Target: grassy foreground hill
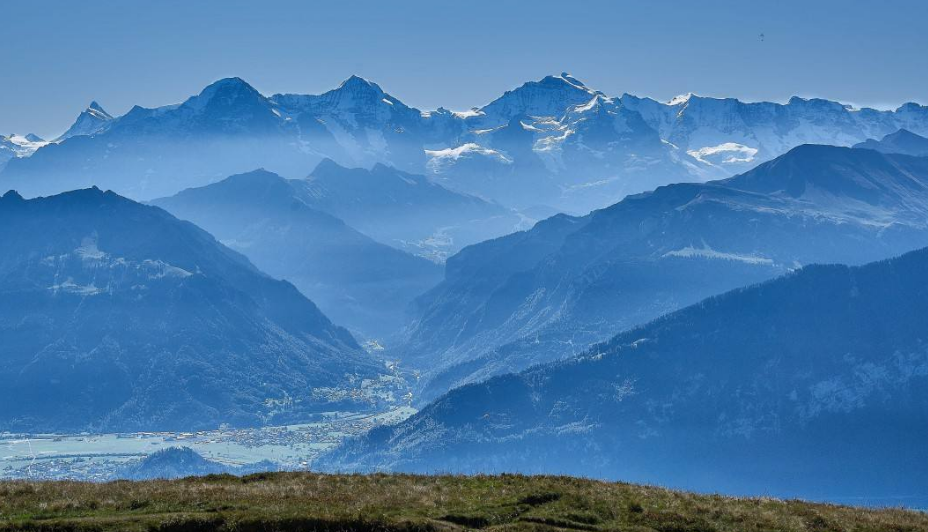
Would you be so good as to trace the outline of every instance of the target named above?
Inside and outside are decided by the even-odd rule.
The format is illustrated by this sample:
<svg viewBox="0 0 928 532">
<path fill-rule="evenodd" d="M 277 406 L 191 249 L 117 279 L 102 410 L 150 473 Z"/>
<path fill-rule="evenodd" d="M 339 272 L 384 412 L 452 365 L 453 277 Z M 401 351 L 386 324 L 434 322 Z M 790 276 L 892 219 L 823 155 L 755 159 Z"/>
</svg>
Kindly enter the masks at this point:
<svg viewBox="0 0 928 532">
<path fill-rule="evenodd" d="M 895 509 L 879 510 L 763 498 L 739 498 L 694 494 L 632 484 L 610 483 L 565 477 L 504 475 L 500 476 L 324 475 L 308 473 L 267 473 L 241 477 L 221 475 L 166 481 L 93 483 L 8 481 L 0 483 L 0 531 L 211 531 L 432 531 L 474 529 L 499 530 L 588 530 L 649 532 L 800 531 L 831 532 L 928 531 L 928 514 Z"/>
</svg>

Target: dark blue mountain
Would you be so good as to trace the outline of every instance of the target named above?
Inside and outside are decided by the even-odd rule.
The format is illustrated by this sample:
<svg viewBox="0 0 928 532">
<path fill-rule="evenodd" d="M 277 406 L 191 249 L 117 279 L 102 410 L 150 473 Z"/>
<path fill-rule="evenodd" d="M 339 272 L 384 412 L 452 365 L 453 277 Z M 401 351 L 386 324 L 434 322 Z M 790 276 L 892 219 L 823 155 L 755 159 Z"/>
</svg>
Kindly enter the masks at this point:
<svg viewBox="0 0 928 532">
<path fill-rule="evenodd" d="M 206 459 L 189 447 L 171 447 L 151 454 L 139 460 L 130 462 L 114 471 L 113 478 L 131 480 L 172 479 L 196 476 L 223 474 L 239 475 L 278 470 L 278 466 L 272 462 L 266 461 L 240 466 L 226 464 Z"/>
<path fill-rule="evenodd" d="M 290 283 L 272 279 L 255 268 L 245 257 L 225 247 L 206 232 L 155 207 L 141 205 L 110 192 L 88 189 L 27 201 L 13 191 L 0 198 L 0 390 L 0 430 L 32 432 L 98 430 L 186 430 L 215 427 L 222 423 L 249 426 L 307 418 L 310 413 L 342 407 L 365 408 L 371 400 L 355 392 L 362 378 L 379 378 L 382 365 L 361 350 L 347 330 L 334 325 Z"/>
<path fill-rule="evenodd" d="M 928 483 L 928 345 L 928 249 L 860 267 L 810 266 L 772 281 L 719 295 L 621 334 L 577 357 L 455 389 L 396 426 L 378 428 L 327 457 L 327 467 L 342 470 L 559 473 L 664 485 L 706 491 L 827 499 L 869 495 L 874 500 L 925 495 Z"/>
<path fill-rule="evenodd" d="M 310 207 L 304 199 L 304 181 L 290 181 L 270 172 L 258 171 L 232 176 L 218 183 L 195 189 L 188 189 L 174 196 L 152 202 L 178 217 L 191 221 L 210 232 L 231 248 L 243 253 L 263 271 L 291 282 L 334 320 L 367 337 L 382 337 L 402 328 L 405 309 L 413 299 L 439 282 L 441 278 L 441 267 L 432 262 L 377 242 L 355 230 L 336 217 Z"/>
<path fill-rule="evenodd" d="M 615 205 L 583 217 L 556 216 L 538 224 L 532 229 L 466 248 L 447 262 L 445 280 L 418 300 L 416 317 L 401 353 L 407 362 L 422 368 L 427 378 L 421 399 L 428 400 L 458 385 L 582 352 L 593 343 L 714 294 L 774 277 L 809 263 L 862 264 L 928 245 L 928 159 L 882 154 L 876 151 L 805 145 L 736 178 L 703 184 L 677 184 L 629 197 Z"/>
<path fill-rule="evenodd" d="M 917 156 L 928 156 L 928 138 L 915 134 L 903 128 L 898 131 L 887 135 L 880 140 L 870 139 L 855 145 L 854 148 L 866 149 L 870 149 L 886 153 L 893 153 Z"/>
</svg>

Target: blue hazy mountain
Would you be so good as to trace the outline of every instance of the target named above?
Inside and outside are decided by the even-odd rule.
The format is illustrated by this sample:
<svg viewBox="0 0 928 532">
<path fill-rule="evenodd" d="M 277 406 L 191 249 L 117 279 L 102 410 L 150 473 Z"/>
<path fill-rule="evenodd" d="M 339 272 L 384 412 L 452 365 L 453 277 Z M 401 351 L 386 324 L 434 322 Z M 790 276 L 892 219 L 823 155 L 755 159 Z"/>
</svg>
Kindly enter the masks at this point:
<svg viewBox="0 0 928 532">
<path fill-rule="evenodd" d="M 714 294 L 771 278 L 810 263 L 866 263 L 928 245 L 928 159 L 837 147 L 805 145 L 740 176 L 704 184 L 676 184 L 635 196 L 584 217 L 554 216 L 531 229 L 469 247 L 447 260 L 444 282 L 417 300 L 415 317 L 401 352 L 406 363 L 423 369 L 427 385 L 419 399 L 428 400 L 455 386 L 581 352 L 591 344 Z"/>
<path fill-rule="evenodd" d="M 375 164 L 372 169 L 342 167 L 330 159 L 325 159 L 317 166 L 306 180 L 292 182 L 301 189 L 301 196 L 308 205 L 344 220 L 353 227 L 381 242 L 438 261 L 468 245 L 510 233 L 524 227 L 524 218 L 506 208 L 478 197 L 450 190 L 422 175 L 410 174 L 382 164 Z"/>
<path fill-rule="evenodd" d="M 371 399 L 354 393 L 362 379 L 378 379 L 383 373 L 382 364 L 365 353 L 347 330 L 335 325 L 292 285 L 261 273 L 243 256 L 223 246 L 208 233 L 163 211 L 96 189 L 87 189 L 27 201 L 13 191 L 0 198 L 0 326 L 0 430 L 32 432 L 98 430 L 189 430 L 227 423 L 241 427 L 306 418 L 309 413 L 342 407 L 365 408 Z"/>
<path fill-rule="evenodd" d="M 923 495 L 928 487 L 928 462 L 924 443 L 928 435 L 928 250 L 922 250 L 861 267 L 809 266 L 772 281 L 719 295 L 621 334 L 577 357 L 455 389 L 396 426 L 378 428 L 328 457 L 327 467 L 342 470 L 361 470 L 558 473 L 659 484 L 707 491 L 830 499 L 865 495 L 873 498 Z"/>
<path fill-rule="evenodd" d="M 45 195 L 95 184 L 144 201 L 217 181 L 261 166 L 288 178 L 301 178 L 326 157 L 344 166 L 370 168 L 379 163 L 414 174 L 426 174 L 447 187 L 522 209 L 548 205 L 562 212 L 585 212 L 615 203 L 627 194 L 641 192 L 672 182 L 703 181 L 734 175 L 807 142 L 849 146 L 905 128 L 917 134 L 928 134 L 928 108 L 910 102 L 892 111 L 857 109 L 829 100 L 794 98 L 785 104 L 686 95 L 665 103 L 629 95 L 609 97 L 566 73 L 524 83 L 483 106 L 458 113 L 443 108 L 426 112 L 407 105 L 372 82 L 353 75 L 335 89 L 319 95 L 279 94 L 266 97 L 238 77 L 217 81 L 182 103 L 149 109 L 137 107 L 112 120 L 98 105 L 89 107 L 62 138 L 26 156 L 12 158 L 0 175 L 3 186 L 20 190 L 26 196 Z"/>
<path fill-rule="evenodd" d="M 887 135 L 879 140 L 871 139 L 853 146 L 855 148 L 876 150 L 885 153 L 895 153 L 921 157 L 928 156 L 928 139 L 904 129 L 898 131 Z"/>
<path fill-rule="evenodd" d="M 404 310 L 413 299 L 441 281 L 441 267 L 432 262 L 377 242 L 347 225 L 342 220 L 309 206 L 305 198 L 306 182 L 287 180 L 270 172 L 260 170 L 230 177 L 218 183 L 199 188 L 186 190 L 174 196 L 152 202 L 178 217 L 192 222 L 208 231 L 229 247 L 244 254 L 264 272 L 291 282 L 319 306 L 327 316 L 367 337 L 381 337 L 403 328 Z"/>
</svg>

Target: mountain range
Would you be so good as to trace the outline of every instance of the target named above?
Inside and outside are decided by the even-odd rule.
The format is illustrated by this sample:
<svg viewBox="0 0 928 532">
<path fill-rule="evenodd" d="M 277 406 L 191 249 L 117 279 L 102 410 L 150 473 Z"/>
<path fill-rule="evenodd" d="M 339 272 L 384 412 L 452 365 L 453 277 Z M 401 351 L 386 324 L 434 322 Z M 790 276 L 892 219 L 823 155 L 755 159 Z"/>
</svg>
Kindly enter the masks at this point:
<svg viewBox="0 0 928 532">
<path fill-rule="evenodd" d="M 623 333 L 577 357 L 454 389 L 399 425 L 378 428 L 329 455 L 324 467 L 340 470 L 557 473 L 682 487 L 706 491 L 828 499 L 859 496 L 904 498 L 925 493 L 928 470 L 924 442 L 928 436 L 928 350 L 924 341 L 928 323 L 928 250 L 923 250 L 860 267 L 810 265 L 772 281 L 719 295 Z"/>
<path fill-rule="evenodd" d="M 862 264 L 928 245 L 928 159 L 840 147 L 804 145 L 737 177 L 701 184 L 674 184 L 629 198 L 583 217 L 560 215 L 544 220 L 529 230 L 470 246 L 448 260 L 443 282 L 417 299 L 405 340 L 394 356 L 423 372 L 425 386 L 418 396 L 423 403 L 456 386 L 582 352 L 591 344 L 714 294 L 769 279 L 811 263 Z"/>
<path fill-rule="evenodd" d="M 245 257 L 220 244 L 210 234 L 155 207 L 142 205 L 111 192 L 92 188 L 27 201 L 11 190 L 0 199 L 0 383 L 0 431 L 52 432 L 170 430 L 193 430 L 228 423 L 234 426 L 253 426 L 303 419 L 319 410 L 372 408 L 380 401 L 371 388 L 381 382 L 388 392 L 393 379 L 381 362 L 361 349 L 348 331 L 335 325 L 290 283 L 273 279 L 255 268 Z"/>
<path fill-rule="evenodd" d="M 94 102 L 83 112 L 68 132 L 28 157 L 11 158 L 0 175 L 0 184 L 29 196 L 50 194 L 95 184 L 144 201 L 262 167 L 288 178 L 301 178 L 326 157 L 343 166 L 370 168 L 379 163 L 410 173 L 428 175 L 444 186 L 520 209 L 540 208 L 580 213 L 610 205 L 630 193 L 643 192 L 668 183 L 726 177 L 777 156 L 803 143 L 819 143 L 849 146 L 905 128 L 917 134 L 928 134 L 928 108 L 910 102 L 893 111 L 859 109 L 827 100 L 792 98 L 787 103 L 751 102 L 686 95 L 665 103 L 629 95 L 610 97 L 565 73 L 522 84 L 484 106 L 461 112 L 445 110 L 423 111 L 410 107 L 372 82 L 353 75 L 337 88 L 320 95 L 278 94 L 266 97 L 238 77 L 220 80 L 179 104 L 148 109 L 137 106 L 115 119 Z"/>
<path fill-rule="evenodd" d="M 0 432 L 187 431 L 303 422 L 324 411 L 372 412 L 409 398 L 420 412 L 395 426 L 380 428 L 335 450 L 314 466 L 342 470 L 563 473 L 672 485 L 689 489 L 826 498 L 920 494 L 928 488 L 923 443 L 928 435 L 928 358 L 925 343 L 928 297 L 928 107 L 910 103 L 887 112 L 798 96 L 783 104 L 685 95 L 665 103 L 630 95 L 608 96 L 564 72 L 524 84 L 468 111 L 421 111 L 356 75 L 322 95 L 262 94 L 239 77 L 220 80 L 180 103 L 113 116 L 93 101 L 66 132 L 49 142 L 33 135 L 0 137 L 0 186 L 11 189 L 0 202 Z M 186 450 L 174 450 L 130 466 L 124 474 L 138 478 L 188 469 L 204 472 L 232 471 Z"/>
</svg>

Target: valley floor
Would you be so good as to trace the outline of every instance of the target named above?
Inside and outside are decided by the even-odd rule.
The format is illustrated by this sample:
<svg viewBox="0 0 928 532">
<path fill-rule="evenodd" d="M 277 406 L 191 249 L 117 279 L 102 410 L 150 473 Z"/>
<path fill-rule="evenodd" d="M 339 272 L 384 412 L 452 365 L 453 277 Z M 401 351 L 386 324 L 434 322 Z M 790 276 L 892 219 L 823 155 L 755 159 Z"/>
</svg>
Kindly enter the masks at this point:
<svg viewBox="0 0 928 532">
<path fill-rule="evenodd" d="M 416 412 L 411 407 L 399 406 L 376 413 L 332 412 L 321 416 L 317 422 L 294 425 L 236 429 L 230 428 L 192 432 L 152 432 L 96 434 L 20 434 L 0 433 L 0 479 L 59 480 L 79 480 L 104 481 L 113 479 L 120 466 L 167 448 L 188 446 L 206 459 L 232 466 L 242 466 L 268 460 L 282 470 L 307 469 L 318 455 L 335 446 L 347 437 L 357 436 L 379 425 L 399 422 Z"/>
<path fill-rule="evenodd" d="M 643 486 L 564 477 L 490 476 L 327 475 L 309 473 L 266 473 L 239 478 L 225 475 L 166 481 L 93 483 L 14 481 L 0 481 L 0 530 L 87 531 L 197 531 L 218 530 L 259 531 L 328 530 L 386 531 L 487 529 L 492 530 L 615 530 L 644 532 L 807 531 L 914 532 L 928 530 L 928 514 L 898 509 L 870 509 L 763 498 L 733 498 L 714 495 L 701 495 Z"/>
</svg>

